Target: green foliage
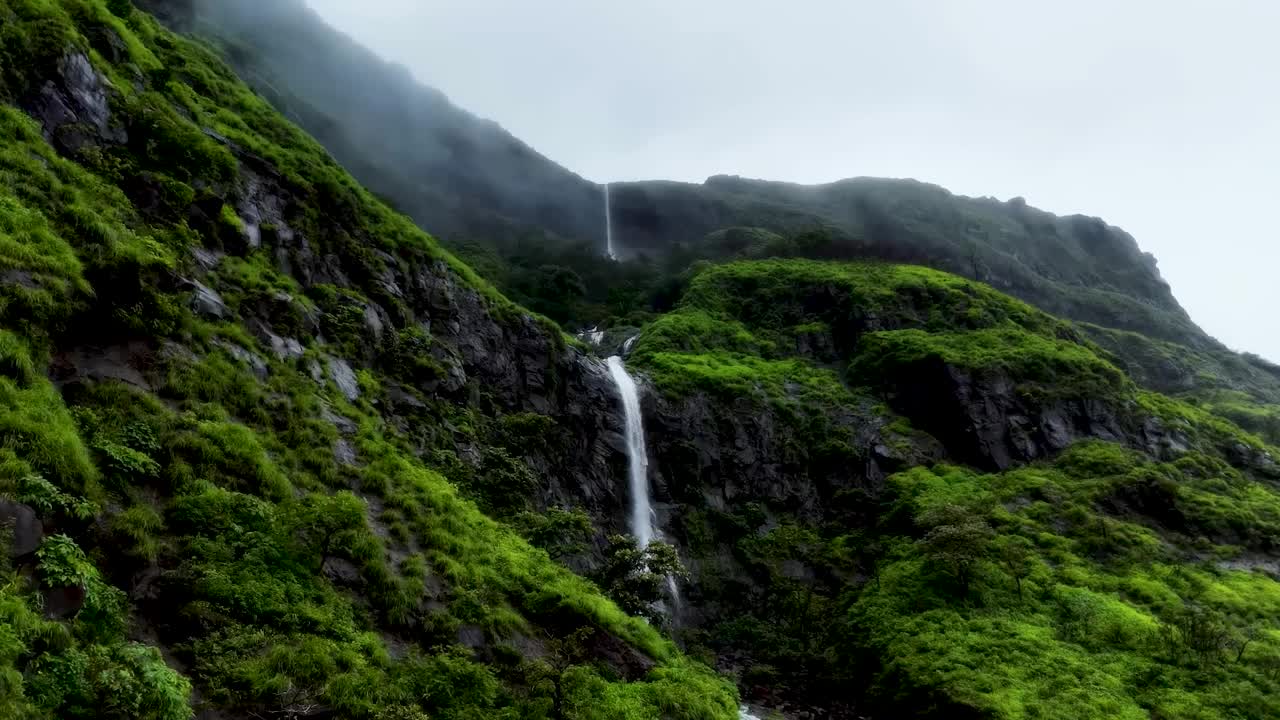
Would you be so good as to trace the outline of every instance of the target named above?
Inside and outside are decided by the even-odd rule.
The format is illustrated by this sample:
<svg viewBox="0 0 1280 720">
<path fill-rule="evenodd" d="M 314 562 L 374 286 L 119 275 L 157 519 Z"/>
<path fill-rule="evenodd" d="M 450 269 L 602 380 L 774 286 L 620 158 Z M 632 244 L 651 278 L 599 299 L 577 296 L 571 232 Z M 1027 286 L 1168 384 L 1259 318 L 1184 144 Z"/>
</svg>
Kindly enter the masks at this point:
<svg viewBox="0 0 1280 720">
<path fill-rule="evenodd" d="M 63 492 L 43 477 L 35 474 L 26 474 L 17 478 L 11 490 L 13 497 L 18 501 L 31 507 L 39 514 L 46 517 L 60 515 L 82 521 L 88 520 L 97 514 L 99 508 L 92 501 Z M 15 468 L 22 465 L 15 460 L 5 464 Z"/>
<path fill-rule="evenodd" d="M 975 569 L 988 555 L 992 531 L 986 521 L 972 511 L 959 505 L 947 504 L 925 510 L 916 519 L 917 525 L 928 530 L 919 541 L 921 555 L 930 563 L 939 567 L 953 578 L 958 587 L 960 596 L 967 597 Z"/>
<path fill-rule="evenodd" d="M 543 549 L 553 558 L 559 558 L 585 551 L 594 532 L 594 527 L 590 516 L 580 508 L 565 509 L 553 507 L 543 512 L 524 512 L 514 518 L 513 524 L 533 546 Z"/>
<path fill-rule="evenodd" d="M 1232 413 L 1231 420 L 1261 434 L 1260 430 L 1240 421 L 1253 412 L 1237 414 L 1233 411 L 1242 406 L 1273 406 L 1280 402 L 1280 376 L 1269 369 L 1269 363 L 1234 353 L 1215 345 L 1192 347 L 1150 337 L 1137 333 L 1080 322 L 1079 327 L 1096 343 L 1111 353 L 1117 365 L 1140 385 L 1152 391 L 1171 394 L 1192 393 Z"/>
<path fill-rule="evenodd" d="M 899 709 L 973 711 L 989 717 L 1149 717 L 1230 717 L 1245 710 L 1267 716 L 1280 710 L 1270 698 L 1278 680 L 1262 658 L 1269 657 L 1253 603 L 1266 608 L 1280 600 L 1280 583 L 1265 575 L 1184 563 L 1184 553 L 1202 541 L 1170 532 L 1174 513 L 1162 505 L 1127 501 L 1123 517 L 1107 517 L 1102 508 L 1116 508 L 1117 497 L 1135 497 L 1129 489 L 1156 473 L 1175 477 L 1173 505 L 1198 523 L 1205 512 L 1184 506 L 1186 496 L 1208 504 L 1201 491 L 1241 512 L 1251 491 L 1233 491 L 1229 484 L 1205 485 L 1205 468 L 1228 469 L 1207 458 L 1157 465 L 1113 445 L 1078 444 L 1053 463 L 984 477 L 957 468 L 916 469 L 891 478 L 896 503 L 921 521 L 892 531 L 892 513 L 884 531 L 924 533 L 911 543 L 889 541 L 892 550 L 876 581 L 861 588 L 849 614 L 866 639 L 866 651 L 884 658 L 871 691 L 876 700 Z M 920 570 L 938 562 L 951 579 L 970 574 L 970 591 L 957 597 Z M 956 503 L 993 508 L 987 525 Z"/>
<path fill-rule="evenodd" d="M 43 377 L 24 385 L 16 384 L 7 378 L 0 377 L 0 445 L 13 451 L 32 471 L 50 479 L 57 486 L 78 493 L 91 495 L 95 488 L 99 474 L 71 416 L 56 389 Z"/>
<path fill-rule="evenodd" d="M 851 371 L 857 377 L 875 380 L 931 362 L 941 362 L 951 366 L 977 372 L 995 373 L 1015 378 L 1023 392 L 1044 395 L 1068 395 L 1074 397 L 1109 398 L 1130 391 L 1130 381 L 1116 368 L 1080 344 L 1033 334 L 1011 326 L 958 333 L 930 333 L 913 329 L 872 333 L 863 338 L 860 354 Z"/>
<path fill-rule="evenodd" d="M 32 672 L 31 693 L 36 703 L 47 708 L 57 708 L 60 718 L 93 718 L 155 720 L 188 720 L 193 714 L 188 702 L 191 689 L 189 681 L 166 665 L 157 649 L 133 643 L 121 643 L 108 646 L 95 645 L 83 650 L 72 650 L 37 663 Z"/>
<path fill-rule="evenodd" d="M 646 617 L 655 624 L 665 622 L 666 616 L 655 606 L 665 599 L 664 584 L 666 578 L 682 579 L 688 576 L 673 547 L 661 541 L 653 541 L 642 548 L 638 546 L 634 538 L 626 535 L 613 535 L 608 540 L 603 563 L 593 577 L 604 591 L 626 611 L 634 615 Z"/>
<path fill-rule="evenodd" d="M 933 360 L 963 369 L 1012 376 L 1026 393 L 1103 397 L 1129 394 L 1131 383 L 1066 324 L 978 283 L 922 267 L 784 260 L 733 263 L 706 269 L 692 281 L 678 311 L 664 316 L 646 329 L 636 347 L 633 361 L 650 369 L 659 386 L 681 396 L 697 390 L 719 390 L 723 395 L 739 397 L 763 387 L 774 399 L 799 386 L 830 400 L 843 394 L 837 378 L 805 361 L 852 361 L 849 378 L 857 384 L 875 383 Z"/>
</svg>

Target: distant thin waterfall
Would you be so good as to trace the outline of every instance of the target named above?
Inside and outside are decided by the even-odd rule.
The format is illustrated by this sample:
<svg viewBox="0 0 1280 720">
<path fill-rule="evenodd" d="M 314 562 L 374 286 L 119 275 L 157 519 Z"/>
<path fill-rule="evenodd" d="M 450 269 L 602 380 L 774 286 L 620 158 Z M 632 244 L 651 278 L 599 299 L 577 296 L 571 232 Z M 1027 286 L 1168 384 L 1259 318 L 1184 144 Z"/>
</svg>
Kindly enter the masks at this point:
<svg viewBox="0 0 1280 720">
<path fill-rule="evenodd" d="M 608 257 L 613 260 L 618 260 L 614 248 L 611 215 L 611 205 L 610 186 L 607 182 L 603 187 L 605 214 L 606 248 Z"/>
</svg>

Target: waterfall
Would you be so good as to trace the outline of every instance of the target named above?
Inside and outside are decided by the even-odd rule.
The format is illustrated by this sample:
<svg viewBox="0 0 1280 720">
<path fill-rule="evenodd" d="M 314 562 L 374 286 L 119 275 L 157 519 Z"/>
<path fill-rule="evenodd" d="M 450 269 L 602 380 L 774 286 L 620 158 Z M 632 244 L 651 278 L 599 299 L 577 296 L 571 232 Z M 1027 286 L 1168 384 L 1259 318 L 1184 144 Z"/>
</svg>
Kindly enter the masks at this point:
<svg viewBox="0 0 1280 720">
<path fill-rule="evenodd" d="M 606 244 L 607 257 L 612 260 L 618 260 L 614 249 L 612 228 L 611 213 L 610 185 L 607 183 L 603 185 L 605 216 Z"/>
<path fill-rule="evenodd" d="M 739 716 L 740 720 L 760 720 L 759 718 L 754 715 L 753 716 L 745 706 L 740 709 L 740 714 Z"/>
<path fill-rule="evenodd" d="M 636 384 L 626 369 L 621 357 L 614 355 L 607 359 L 608 368 L 623 402 L 625 426 L 625 438 L 629 463 L 629 485 L 631 497 L 630 529 L 640 548 L 646 548 L 654 539 L 661 540 L 661 534 L 655 523 L 656 517 L 651 505 L 648 472 L 648 462 L 640 403 Z M 673 610 L 679 611 L 681 603 L 678 585 L 674 576 L 667 576 L 666 583 Z M 624 343 L 622 353 L 628 353 L 637 336 L 633 336 Z"/>
<path fill-rule="evenodd" d="M 648 461 L 637 386 L 618 355 L 607 358 L 609 371 L 622 399 L 625 423 L 625 438 L 629 463 L 629 483 L 631 498 L 630 529 L 641 548 L 647 546 L 655 535 L 647 468 Z"/>
</svg>

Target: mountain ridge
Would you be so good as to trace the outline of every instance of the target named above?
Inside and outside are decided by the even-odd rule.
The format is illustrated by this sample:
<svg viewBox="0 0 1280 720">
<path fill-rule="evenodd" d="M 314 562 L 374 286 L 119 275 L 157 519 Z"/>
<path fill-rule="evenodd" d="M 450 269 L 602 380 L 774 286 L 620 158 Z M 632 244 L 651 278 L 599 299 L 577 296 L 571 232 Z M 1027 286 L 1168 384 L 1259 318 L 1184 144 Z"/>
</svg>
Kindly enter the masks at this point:
<svg viewBox="0 0 1280 720">
<path fill-rule="evenodd" d="M 292 0 L 209 2 L 205 0 L 146 0 L 145 7 L 166 12 L 177 29 L 198 31 L 224 44 L 229 61 L 286 111 L 296 101 L 318 112 L 296 118 L 363 182 L 456 249 L 475 244 L 509 258 L 531 244 L 553 249 L 531 262 L 556 264 L 556 248 L 575 247 L 571 268 L 581 276 L 592 274 L 581 255 L 592 250 L 603 259 L 603 189 L 541 154 L 499 127 L 447 102 L 439 91 L 412 80 L 406 71 L 383 60 L 328 25 L 304 4 Z M 1058 216 L 1029 208 L 1018 199 L 1004 204 L 957 196 L 937 186 L 908 180 L 852 178 L 812 187 L 716 175 L 701 184 L 658 181 L 613 183 L 615 241 L 623 258 L 645 255 L 658 263 L 674 255 L 697 256 L 707 234 L 732 226 L 755 226 L 786 235 L 826 226 L 838 235 L 841 255 L 924 263 L 994 284 L 1059 315 L 1201 347 L 1216 345 L 1186 316 L 1152 261 L 1128 234 L 1087 216 Z M 608 289 L 585 278 L 587 295 L 605 296 Z M 450 155 L 450 138 L 471 137 L 460 149 Z M 1015 234 L 1021 249 L 1011 252 L 1004 237 Z M 361 94 L 358 103 L 341 94 L 341 87 Z M 496 280 L 505 292 L 517 294 L 514 284 Z M 574 321 L 587 326 L 599 320 L 580 316 Z M 441 152 L 416 152 L 413 147 L 444 148 Z M 1053 253 L 1053 247 L 1075 247 L 1069 254 Z M 914 213 L 925 214 L 917 224 L 905 221 Z M 815 208 L 814 195 L 831 195 Z"/>
</svg>

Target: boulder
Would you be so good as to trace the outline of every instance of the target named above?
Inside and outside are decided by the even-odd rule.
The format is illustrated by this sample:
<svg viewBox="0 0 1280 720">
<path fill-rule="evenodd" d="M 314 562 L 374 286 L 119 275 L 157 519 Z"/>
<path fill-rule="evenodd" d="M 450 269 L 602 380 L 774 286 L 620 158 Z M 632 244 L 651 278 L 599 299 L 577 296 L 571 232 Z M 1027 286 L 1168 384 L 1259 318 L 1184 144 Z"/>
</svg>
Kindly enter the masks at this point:
<svg viewBox="0 0 1280 720">
<path fill-rule="evenodd" d="M 0 499 L 0 531 L 7 532 L 10 543 L 9 556 L 15 558 L 31 555 L 38 548 L 44 537 L 42 524 L 34 510 L 27 505 L 11 501 Z"/>
<path fill-rule="evenodd" d="M 237 360 L 248 365 L 258 379 L 265 379 L 269 373 L 269 366 L 264 358 L 241 346 L 234 343 L 221 341 L 214 342 L 224 349 Z"/>
<path fill-rule="evenodd" d="M 347 362 L 341 358 L 329 357 L 327 363 L 329 376 L 337 386 L 339 390 L 349 402 L 354 402 L 360 397 L 361 393 L 355 372 Z"/>
<path fill-rule="evenodd" d="M 85 587 L 77 585 L 63 587 L 47 588 L 43 591 L 43 608 L 44 616 L 48 619 L 64 620 L 74 617 L 83 607 L 87 597 L 87 592 Z"/>
<path fill-rule="evenodd" d="M 95 69 L 87 55 L 82 52 L 73 52 L 64 56 L 57 64 L 56 71 L 25 104 L 25 108 L 41 125 L 47 140 L 64 153 L 72 154 L 87 146 L 125 143 L 128 138 L 125 130 L 112 127 L 108 95 L 108 83 Z"/>
<path fill-rule="evenodd" d="M 227 305 L 216 291 L 195 280 L 187 280 L 183 283 L 183 287 L 192 293 L 190 301 L 191 307 L 196 313 L 209 319 L 220 320 L 228 319 L 233 315 Z"/>
<path fill-rule="evenodd" d="M 286 338 L 268 333 L 268 339 L 273 354 L 280 360 L 293 360 L 302 357 L 305 353 L 305 349 L 297 339 L 293 338 Z"/>
<path fill-rule="evenodd" d="M 322 563 L 322 572 L 333 584 L 345 587 L 350 587 L 360 584 L 360 570 L 350 560 L 334 557 L 326 557 Z"/>
</svg>

